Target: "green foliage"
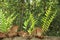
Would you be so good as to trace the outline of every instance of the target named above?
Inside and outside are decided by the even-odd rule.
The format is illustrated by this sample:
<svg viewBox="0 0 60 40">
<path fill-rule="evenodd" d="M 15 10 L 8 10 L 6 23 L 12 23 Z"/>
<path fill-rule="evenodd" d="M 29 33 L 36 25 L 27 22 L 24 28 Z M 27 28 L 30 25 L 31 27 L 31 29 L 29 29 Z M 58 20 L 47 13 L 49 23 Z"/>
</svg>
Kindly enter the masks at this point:
<svg viewBox="0 0 60 40">
<path fill-rule="evenodd" d="M 33 14 L 30 14 L 30 17 L 31 25 L 28 31 L 29 33 L 30 35 L 31 33 L 34 28 L 37 21 L 33 16 Z"/>
<path fill-rule="evenodd" d="M 43 24 L 42 25 L 42 29 L 45 31 L 47 31 L 51 23 L 56 16 L 57 12 L 56 8 L 56 3 L 53 3 L 55 2 L 50 0 L 49 2 L 49 6 L 46 7 L 48 7 L 46 11 L 45 15 L 42 19 Z M 54 5 L 55 7 L 53 7 Z"/>
<path fill-rule="evenodd" d="M 5 17 L 3 13 L 2 14 L 2 10 L 0 10 L 0 32 L 2 32 L 6 31 L 6 27 L 4 26 L 6 26 L 6 22 L 7 22 Z"/>
<path fill-rule="evenodd" d="M 56 9 L 57 9 L 57 15 L 56 16 L 50 25 L 48 31 L 47 30 L 46 35 L 51 36 L 60 36 L 60 5 L 58 5 Z"/>
<path fill-rule="evenodd" d="M 12 25 L 12 23 L 16 17 L 17 15 L 14 16 L 14 13 L 13 13 L 9 16 L 6 18 L 5 14 L 3 14 L 3 12 L 0 8 L 0 32 L 8 32 Z"/>
<path fill-rule="evenodd" d="M 29 2 L 25 2 L 28 4 L 26 7 L 27 10 L 25 11 L 31 11 L 29 12 L 28 13 L 32 12 L 30 13 L 33 13 L 35 19 L 36 18 L 37 20 L 36 24 L 37 23 L 36 25 L 38 26 L 39 25 L 40 28 L 41 26 L 44 31 L 47 31 L 51 23 L 56 16 L 57 11 L 56 8 L 56 4 L 58 3 L 57 0 L 51 0 L 43 1 L 45 0 L 41 1 L 43 0 L 37 1 L 39 0 L 33 0 L 30 2 L 31 1 L 29 0 Z M 32 16 L 31 20 L 30 20 L 30 18 L 27 18 L 28 20 L 25 21 L 24 25 L 25 27 L 23 28 L 28 29 L 29 25 L 30 26 L 29 31 L 30 34 L 31 32 L 30 31 L 32 27 L 31 26 L 30 27 L 31 23 L 29 23 L 29 20 L 31 21 L 32 19 L 33 18 Z M 41 14 L 39 17 L 36 15 Z M 28 17 L 29 17 L 29 15 L 27 16 Z M 25 14 L 26 14 L 26 13 L 25 12 Z"/>
<path fill-rule="evenodd" d="M 45 31 L 47 31 L 51 23 L 56 15 L 56 14 L 57 10 L 55 13 L 50 16 L 48 11 L 46 14 L 46 18 L 45 16 L 42 20 L 43 22 L 42 29 Z M 47 15 L 47 13 L 48 13 L 48 14 Z M 51 13 L 50 12 L 50 14 L 51 14 Z"/>
<path fill-rule="evenodd" d="M 25 30 L 27 30 L 30 35 L 32 31 L 34 29 L 36 22 L 38 21 L 34 18 L 33 14 L 30 13 L 29 19 L 26 20 L 26 21 L 24 22 L 24 26 L 23 27 Z M 28 28 L 28 25 L 30 25 L 29 28 Z M 27 28 L 28 28 L 28 29 Z"/>
<path fill-rule="evenodd" d="M 53 35 L 54 34 L 54 35 L 56 35 L 57 31 L 56 31 L 57 29 L 60 28 L 59 26 L 60 26 L 60 21 L 59 20 L 60 20 L 60 16 L 59 15 L 60 15 L 60 6 L 57 7 L 57 4 L 58 4 L 58 0 L 0 0 L 0 9 L 2 9 L 3 10 L 3 15 L 5 16 L 3 19 L 5 20 L 9 20 L 9 22 L 7 22 L 7 25 L 10 25 L 10 22 L 11 21 L 10 18 L 11 18 L 11 15 L 14 15 L 15 16 L 16 14 L 20 14 L 17 16 L 17 18 L 14 18 L 15 20 L 12 23 L 17 25 L 20 26 L 19 31 L 21 29 L 25 31 L 29 31 L 30 34 L 32 29 L 33 30 L 34 27 L 36 26 L 36 27 L 42 27 L 44 31 L 46 31 L 46 32 L 49 31 L 50 34 L 49 35 Z M 57 15 L 57 11 L 59 11 L 58 13 L 58 15 Z M 57 10 L 57 8 L 59 9 Z M 58 16 L 57 18 L 56 16 Z M 6 19 L 4 19 L 5 17 Z M 5 21 L 3 23 L 5 23 Z M 5 29 L 6 27 L 4 28 Z M 53 28 L 50 28 L 53 27 Z M 53 33 L 53 34 L 50 33 Z M 12 13 L 14 13 L 12 14 Z M 30 13 L 32 13 L 30 14 Z M 34 15 L 32 16 L 32 15 Z M 31 20 L 33 20 L 31 21 Z M 36 21 L 37 20 L 37 22 Z M 35 21 L 33 22 L 33 21 Z M 36 25 L 34 26 L 34 25 Z M 57 28 L 57 27 L 59 27 Z M 60 30 L 59 31 L 60 32 Z M 56 8 L 57 7 L 57 8 Z M 58 7 L 59 7 L 59 8 Z M 32 14 L 32 15 L 31 15 Z M 31 17 L 30 16 L 31 16 Z M 56 18 L 55 17 L 56 17 Z M 13 20 L 13 19 L 12 19 Z M 8 24 L 9 23 L 9 24 Z M 36 24 L 35 23 L 36 23 Z M 22 28 L 23 28 L 23 29 Z M 52 30 L 51 30 L 52 29 Z M 49 30 L 50 30 L 50 31 Z M 60 35 L 60 34 L 59 35 Z"/>
</svg>

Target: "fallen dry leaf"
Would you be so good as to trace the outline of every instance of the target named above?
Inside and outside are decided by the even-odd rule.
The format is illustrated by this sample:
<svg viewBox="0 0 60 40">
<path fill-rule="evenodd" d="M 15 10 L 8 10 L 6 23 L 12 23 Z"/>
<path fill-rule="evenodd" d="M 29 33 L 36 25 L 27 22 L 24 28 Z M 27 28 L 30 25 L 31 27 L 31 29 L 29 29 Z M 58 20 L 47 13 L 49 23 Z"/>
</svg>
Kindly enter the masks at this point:
<svg viewBox="0 0 60 40">
<path fill-rule="evenodd" d="M 12 27 L 8 33 L 7 34 L 8 37 L 13 37 L 17 35 L 18 28 L 19 27 L 15 25 L 13 26 Z"/>
<path fill-rule="evenodd" d="M 27 37 L 28 35 L 28 33 L 23 31 L 19 31 L 21 32 L 18 32 L 18 35 L 22 37 Z"/>
<path fill-rule="evenodd" d="M 1 32 L 0 33 L 0 38 L 5 38 L 6 36 L 6 34 Z"/>
</svg>

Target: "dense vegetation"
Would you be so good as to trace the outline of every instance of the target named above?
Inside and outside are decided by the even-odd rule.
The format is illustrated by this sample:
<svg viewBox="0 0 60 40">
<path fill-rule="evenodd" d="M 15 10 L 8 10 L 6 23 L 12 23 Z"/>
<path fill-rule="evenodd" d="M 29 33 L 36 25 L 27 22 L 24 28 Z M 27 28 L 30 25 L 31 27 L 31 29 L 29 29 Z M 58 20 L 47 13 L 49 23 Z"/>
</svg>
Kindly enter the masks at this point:
<svg viewBox="0 0 60 40">
<path fill-rule="evenodd" d="M 60 29 L 59 28 L 60 28 L 60 8 L 59 8 L 60 7 L 60 4 L 58 0 L 0 0 L 0 10 L 2 10 L 3 13 L 1 13 L 1 11 L 0 12 L 1 15 L 4 14 L 5 18 L 7 18 L 12 15 L 11 14 L 16 18 L 13 18 L 14 21 L 12 21 L 13 23 L 12 25 L 18 25 L 19 26 L 19 30 L 24 30 L 24 31 L 28 31 L 30 34 L 32 30 L 34 29 L 34 27 L 41 27 L 44 30 L 45 33 L 45 35 L 50 35 L 50 36 L 60 36 Z M 3 27 L 2 29 L 0 29 L 1 30 L 3 31 L 2 29 L 4 28 L 4 26 L 0 26 L 0 28 Z M 14 16 L 18 15 L 17 17 Z M 1 25 L 1 22 L 0 22 Z M 8 25 L 11 26 L 11 25 Z M 7 20 L 5 19 L 5 20 Z M 14 15 L 13 14 L 14 14 Z M 3 17 L 4 18 L 4 17 Z M 1 18 L 0 18 L 1 19 Z M 5 28 L 6 28 L 6 27 Z"/>
</svg>

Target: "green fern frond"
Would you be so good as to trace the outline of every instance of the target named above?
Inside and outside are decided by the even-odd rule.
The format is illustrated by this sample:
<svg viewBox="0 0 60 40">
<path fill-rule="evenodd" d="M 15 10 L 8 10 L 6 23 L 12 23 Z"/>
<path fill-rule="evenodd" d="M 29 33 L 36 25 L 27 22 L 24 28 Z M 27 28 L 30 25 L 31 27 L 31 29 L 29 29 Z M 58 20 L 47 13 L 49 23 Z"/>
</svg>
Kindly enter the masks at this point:
<svg viewBox="0 0 60 40">
<path fill-rule="evenodd" d="M 8 32 L 12 24 L 12 23 L 17 16 L 16 14 L 15 17 L 13 12 L 10 16 L 9 15 L 7 19 L 5 15 L 2 10 L 1 8 L 0 13 L 0 32 Z"/>
</svg>

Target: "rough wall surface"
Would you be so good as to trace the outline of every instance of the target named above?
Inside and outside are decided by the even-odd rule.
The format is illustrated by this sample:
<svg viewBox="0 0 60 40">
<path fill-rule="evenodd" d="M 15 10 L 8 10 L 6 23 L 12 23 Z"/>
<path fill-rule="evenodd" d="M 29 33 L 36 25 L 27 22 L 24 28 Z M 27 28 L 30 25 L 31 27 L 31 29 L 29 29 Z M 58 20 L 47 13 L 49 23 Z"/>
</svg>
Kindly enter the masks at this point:
<svg viewBox="0 0 60 40">
<path fill-rule="evenodd" d="M 60 37 L 55 37 L 49 36 L 51 37 L 46 37 L 43 39 L 34 38 L 30 39 L 20 37 L 8 38 L 0 39 L 3 40 L 60 40 Z"/>
</svg>

